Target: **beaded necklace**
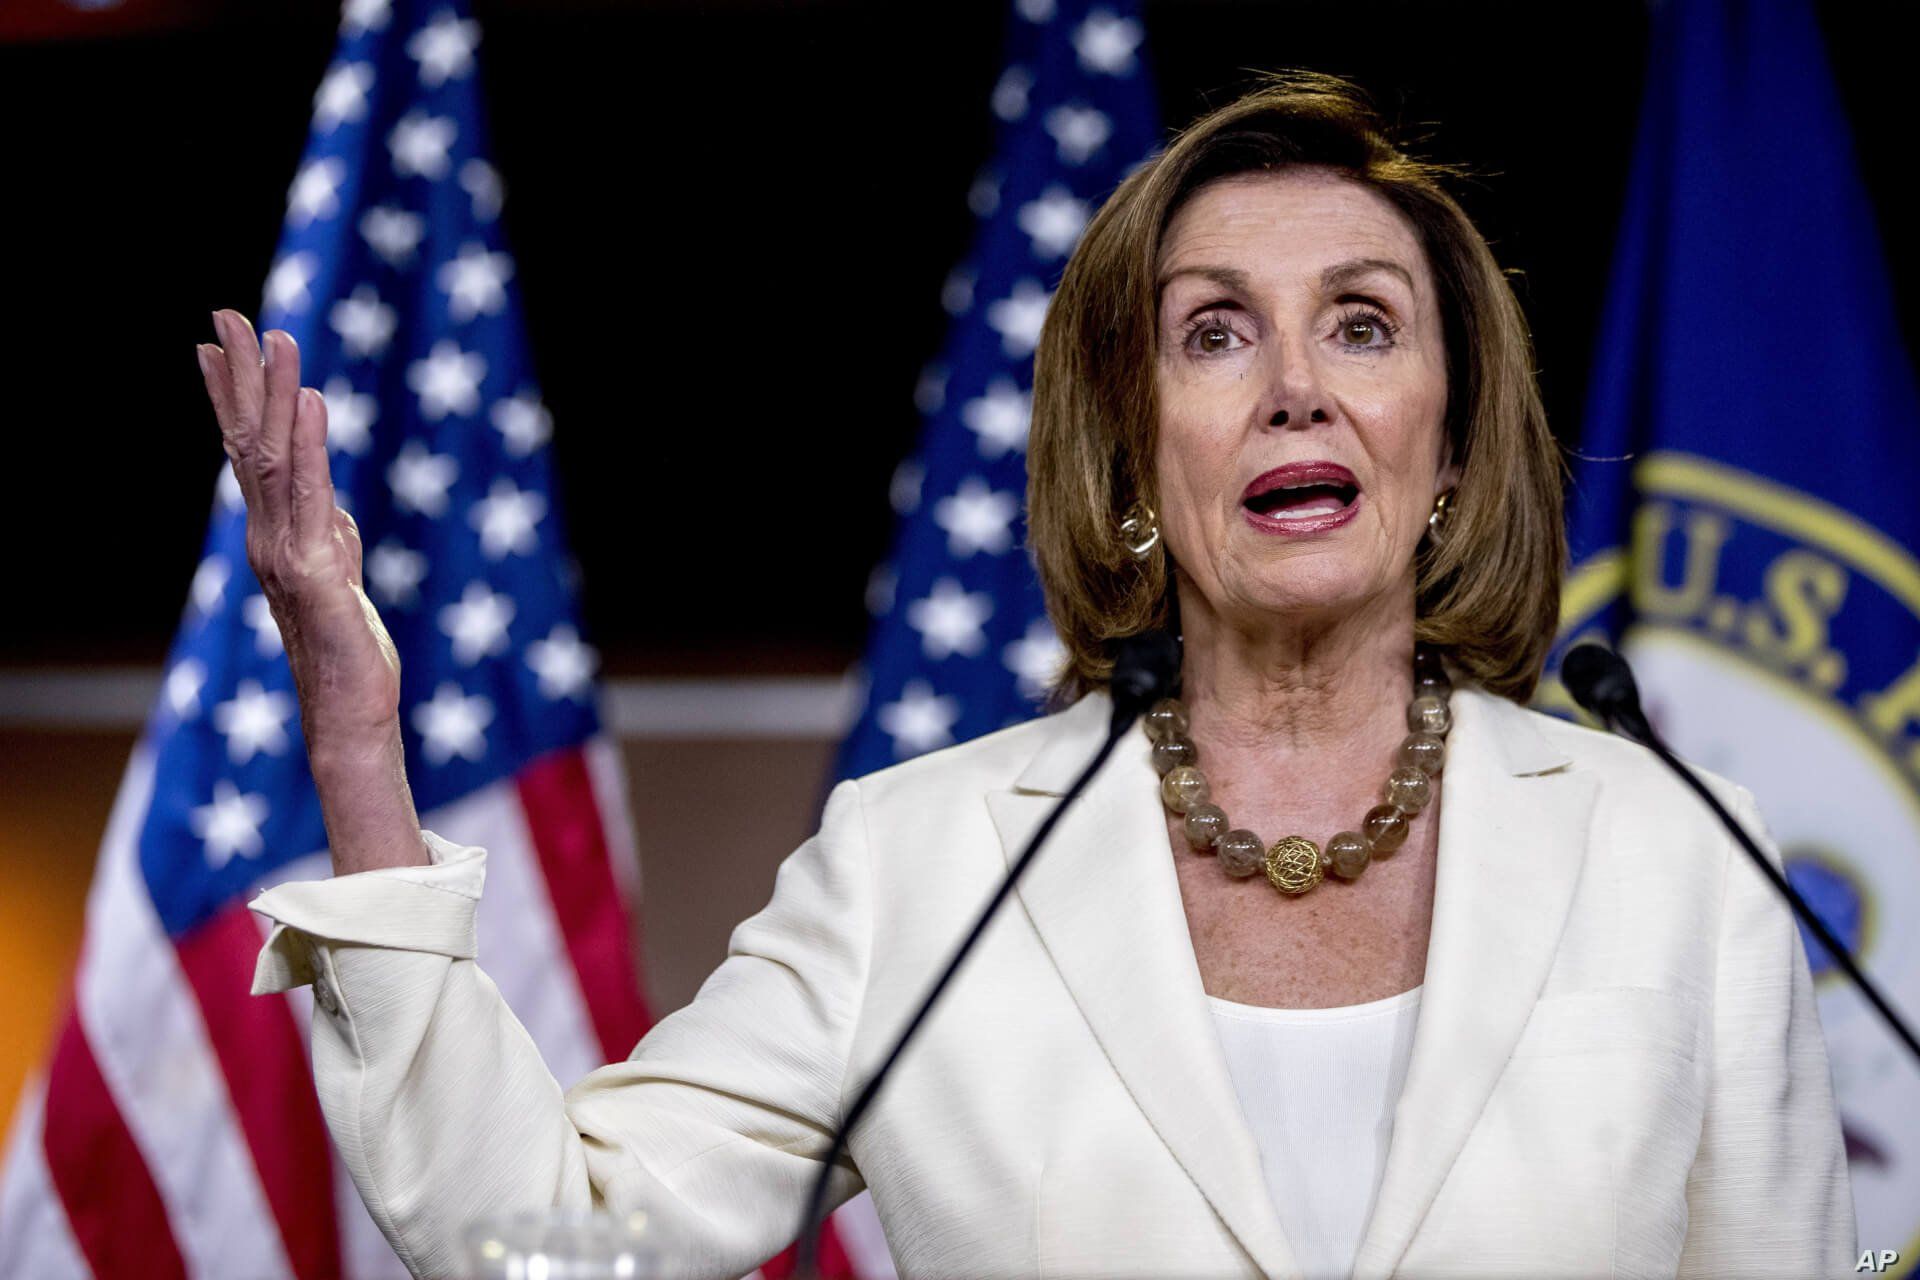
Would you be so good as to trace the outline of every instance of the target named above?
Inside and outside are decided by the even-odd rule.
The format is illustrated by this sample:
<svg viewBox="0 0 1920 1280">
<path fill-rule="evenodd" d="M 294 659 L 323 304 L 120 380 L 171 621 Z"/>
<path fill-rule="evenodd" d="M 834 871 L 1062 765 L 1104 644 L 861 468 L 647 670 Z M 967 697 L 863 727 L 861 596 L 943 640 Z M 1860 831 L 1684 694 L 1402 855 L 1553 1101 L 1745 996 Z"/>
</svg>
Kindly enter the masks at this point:
<svg viewBox="0 0 1920 1280">
<path fill-rule="evenodd" d="M 1300 835 L 1285 836 L 1269 847 L 1252 830 L 1232 827 L 1225 811 L 1210 802 L 1210 786 L 1197 764 L 1197 750 L 1188 736 L 1190 725 L 1187 709 L 1177 698 L 1162 699 L 1143 717 L 1165 807 L 1184 818 L 1185 837 L 1197 851 L 1214 851 L 1227 875 L 1244 878 L 1262 870 L 1275 889 L 1288 895 L 1302 895 L 1320 884 L 1328 872 L 1348 881 L 1358 878 L 1373 858 L 1397 851 L 1409 835 L 1409 819 L 1431 803 L 1445 756 L 1445 738 L 1451 726 L 1450 697 L 1452 686 L 1436 650 L 1416 644 L 1412 698 L 1407 711 L 1408 735 L 1398 748 L 1398 764 L 1386 780 L 1385 800 L 1367 813 L 1358 831 L 1342 831 L 1328 840 L 1324 849 Z"/>
</svg>

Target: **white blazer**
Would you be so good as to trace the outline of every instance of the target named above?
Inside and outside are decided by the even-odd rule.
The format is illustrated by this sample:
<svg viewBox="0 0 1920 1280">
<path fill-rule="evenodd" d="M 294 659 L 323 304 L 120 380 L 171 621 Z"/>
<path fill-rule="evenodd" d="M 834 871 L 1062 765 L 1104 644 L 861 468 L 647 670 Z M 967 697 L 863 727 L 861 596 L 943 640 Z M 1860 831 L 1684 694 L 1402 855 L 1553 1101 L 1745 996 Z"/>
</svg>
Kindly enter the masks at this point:
<svg viewBox="0 0 1920 1280">
<path fill-rule="evenodd" d="M 1382 1184 L 1354 1269 L 1357 1277 L 1850 1276 L 1856 1243 L 1851 1188 L 1809 970 L 1790 911 L 1692 796 L 1642 749 L 1463 685 L 1454 696 L 1425 991 Z M 258 965 L 256 992 L 314 981 L 316 1079 L 329 1128 L 377 1221 L 416 1273 L 455 1271 L 459 1224 L 500 1207 L 555 1204 L 645 1209 L 681 1241 L 685 1275 L 741 1276 L 789 1241 L 829 1132 L 1016 853 L 1099 743 L 1110 703 L 1096 694 L 1072 709 L 836 787 L 818 833 L 784 862 L 767 908 L 736 927 L 727 958 L 690 1004 L 657 1024 L 626 1062 L 601 1068 L 563 1093 L 475 960 L 473 917 L 485 852 L 431 837 L 436 866 L 276 886 L 253 904 L 277 923 Z M 1133 732 L 1071 810 L 853 1138 L 832 1199 L 869 1188 L 902 1276 L 1298 1276 L 1203 998 L 1144 734 Z M 1706 775 L 1737 815 L 1759 823 L 1746 790 Z M 1275 896 L 1273 928 L 1285 929 L 1289 902 Z"/>
</svg>

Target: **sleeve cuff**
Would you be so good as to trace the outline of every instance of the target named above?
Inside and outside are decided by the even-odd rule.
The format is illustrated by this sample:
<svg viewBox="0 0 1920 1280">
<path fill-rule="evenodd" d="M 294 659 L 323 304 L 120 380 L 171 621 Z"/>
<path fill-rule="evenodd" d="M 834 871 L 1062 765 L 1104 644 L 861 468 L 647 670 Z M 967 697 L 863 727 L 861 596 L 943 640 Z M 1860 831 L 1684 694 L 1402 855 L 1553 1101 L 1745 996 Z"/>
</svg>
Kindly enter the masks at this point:
<svg viewBox="0 0 1920 1280">
<path fill-rule="evenodd" d="M 436 953 L 463 960 L 476 956 L 475 912 L 484 881 L 486 852 L 482 847 L 457 845 L 428 830 L 421 831 L 432 865 L 384 868 L 323 880 L 289 881 L 262 892 L 248 906 L 275 926 L 258 957 L 252 990 L 256 995 L 283 991 L 313 982 L 313 942 L 329 942 Z"/>
</svg>

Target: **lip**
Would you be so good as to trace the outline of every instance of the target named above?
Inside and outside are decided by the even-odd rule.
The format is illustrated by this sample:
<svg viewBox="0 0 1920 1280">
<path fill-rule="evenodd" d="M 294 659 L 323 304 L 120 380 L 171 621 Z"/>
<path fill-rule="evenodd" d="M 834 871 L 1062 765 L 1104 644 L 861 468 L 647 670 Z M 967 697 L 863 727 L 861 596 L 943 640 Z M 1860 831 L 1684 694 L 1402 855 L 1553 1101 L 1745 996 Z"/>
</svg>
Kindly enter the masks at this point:
<svg viewBox="0 0 1920 1280">
<path fill-rule="evenodd" d="M 1356 491 L 1353 500 L 1340 509 L 1309 518 L 1281 519 L 1261 514 L 1243 505 L 1239 508 L 1249 524 L 1260 532 L 1286 536 L 1307 536 L 1337 528 L 1351 521 L 1365 496 L 1349 469 L 1329 461 L 1320 460 L 1288 464 L 1268 471 L 1255 478 L 1243 492 L 1242 502 L 1277 488 L 1300 484 L 1322 482 L 1350 486 Z"/>
</svg>

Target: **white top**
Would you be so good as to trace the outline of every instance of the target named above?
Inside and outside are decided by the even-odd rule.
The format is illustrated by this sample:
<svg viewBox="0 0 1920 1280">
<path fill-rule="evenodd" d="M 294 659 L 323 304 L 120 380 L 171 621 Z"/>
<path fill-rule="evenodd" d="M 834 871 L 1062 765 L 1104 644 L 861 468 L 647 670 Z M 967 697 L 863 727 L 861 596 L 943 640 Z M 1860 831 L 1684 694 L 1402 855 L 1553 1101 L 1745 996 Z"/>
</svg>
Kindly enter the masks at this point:
<svg viewBox="0 0 1920 1280">
<path fill-rule="evenodd" d="M 1321 1009 L 1272 1009 L 1208 997 L 1233 1083 L 1260 1153 L 1269 1195 L 1307 1280 L 1349 1278 L 1384 1170 L 1396 1106 L 1408 1065 L 1422 988 L 1418 987 L 1370 1003 Z"/>
</svg>

